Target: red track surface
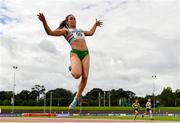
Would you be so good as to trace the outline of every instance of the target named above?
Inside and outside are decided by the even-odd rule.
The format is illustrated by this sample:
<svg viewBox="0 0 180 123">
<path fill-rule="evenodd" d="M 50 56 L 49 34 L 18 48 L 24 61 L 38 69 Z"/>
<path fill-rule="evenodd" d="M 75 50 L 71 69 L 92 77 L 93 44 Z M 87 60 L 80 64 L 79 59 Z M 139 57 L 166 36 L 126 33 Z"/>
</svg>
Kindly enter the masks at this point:
<svg viewBox="0 0 180 123">
<path fill-rule="evenodd" d="M 0 117 L 0 122 L 3 123 L 33 123 L 31 122 L 36 123 L 52 123 L 56 122 L 63 123 L 95 123 L 93 122 L 100 123 L 178 123 L 180 122 L 170 121 L 141 121 L 125 120 L 114 120 L 98 119 L 85 119 L 69 118 L 24 118 L 18 117 L 20 118 L 16 117 Z"/>
</svg>

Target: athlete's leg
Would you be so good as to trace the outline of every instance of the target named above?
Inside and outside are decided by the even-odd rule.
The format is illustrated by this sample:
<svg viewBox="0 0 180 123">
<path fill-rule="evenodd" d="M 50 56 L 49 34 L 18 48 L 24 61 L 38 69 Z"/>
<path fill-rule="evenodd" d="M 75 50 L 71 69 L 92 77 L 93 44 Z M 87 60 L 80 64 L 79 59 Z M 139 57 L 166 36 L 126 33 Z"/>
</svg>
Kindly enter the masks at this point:
<svg viewBox="0 0 180 123">
<path fill-rule="evenodd" d="M 138 114 L 138 111 L 136 109 L 135 111 L 135 115 L 134 119 L 135 121 Z"/>
<path fill-rule="evenodd" d="M 71 68 L 71 72 L 72 76 L 76 79 L 80 78 L 82 74 L 82 64 L 77 54 L 73 53 L 70 53 Z"/>
<path fill-rule="evenodd" d="M 89 58 L 90 60 L 89 55 L 86 55 L 82 61 L 82 78 L 77 91 L 76 96 L 75 96 L 73 101 L 72 102 L 69 107 L 69 109 L 74 109 L 75 108 L 77 104 L 80 99 L 80 97 L 87 83 L 88 76 L 89 72 Z"/>
<path fill-rule="evenodd" d="M 142 117 L 143 119 L 146 114 L 146 111 L 142 114 Z"/>
<path fill-rule="evenodd" d="M 76 95 L 77 98 L 81 98 L 80 97 L 87 83 L 88 75 L 89 73 L 90 59 L 89 55 L 86 55 L 82 61 L 82 76 L 81 81 L 78 88 Z"/>
<path fill-rule="evenodd" d="M 144 114 L 145 117 L 147 114 L 147 108 Z"/>
<path fill-rule="evenodd" d="M 152 110 L 149 110 L 149 113 L 151 119 L 152 117 Z"/>
</svg>

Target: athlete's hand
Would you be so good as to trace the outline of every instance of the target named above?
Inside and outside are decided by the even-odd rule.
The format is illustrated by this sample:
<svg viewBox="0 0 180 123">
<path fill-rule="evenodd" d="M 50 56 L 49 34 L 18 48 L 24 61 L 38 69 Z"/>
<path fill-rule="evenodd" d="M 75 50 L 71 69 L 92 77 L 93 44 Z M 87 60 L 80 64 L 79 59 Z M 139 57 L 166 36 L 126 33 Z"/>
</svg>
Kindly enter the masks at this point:
<svg viewBox="0 0 180 123">
<path fill-rule="evenodd" d="M 102 24 L 103 26 L 103 22 L 99 20 L 96 19 L 95 25 L 101 27 Z"/>
<path fill-rule="evenodd" d="M 44 22 L 45 21 L 45 17 L 44 17 L 43 13 L 40 13 L 37 15 L 40 21 Z"/>
</svg>

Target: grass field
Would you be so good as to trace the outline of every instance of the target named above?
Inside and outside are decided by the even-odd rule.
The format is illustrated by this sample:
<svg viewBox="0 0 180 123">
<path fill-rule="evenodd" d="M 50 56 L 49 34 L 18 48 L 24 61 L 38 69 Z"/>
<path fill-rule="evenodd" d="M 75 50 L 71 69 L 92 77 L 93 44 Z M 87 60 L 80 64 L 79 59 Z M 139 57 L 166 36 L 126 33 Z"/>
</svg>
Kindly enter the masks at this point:
<svg viewBox="0 0 180 123">
<path fill-rule="evenodd" d="M 124 120 L 132 120 L 133 118 L 133 116 L 72 116 L 67 118 L 77 118 L 84 119 L 82 118 L 89 119 L 107 119 Z M 83 107 L 82 110 L 97 111 L 107 111 L 122 110 L 131 111 L 132 113 L 132 107 L 121 107 L 117 106 L 119 107 Z M 155 121 L 180 121 L 180 116 L 155 116 L 153 117 Z M 14 106 L 15 110 L 30 110 L 34 111 L 39 110 L 44 110 L 44 107 L 42 106 Z M 173 112 L 174 111 L 180 113 L 180 107 L 160 107 L 161 111 Z M 50 109 L 55 110 L 62 110 L 67 111 L 68 109 L 68 107 L 53 107 Z M 12 106 L 0 106 L 1 110 L 12 110 Z M 151 120 L 150 117 L 147 116 L 143 118 L 142 118 L 140 114 L 137 118 L 137 120 Z M 51 108 L 48 106 L 47 105 L 46 110 L 48 110 Z M 145 108 L 141 108 L 140 110 L 145 110 Z M 76 110 L 79 110 L 79 107 L 77 107 Z M 155 109 L 157 110 L 160 108 Z M 54 118 L 56 117 L 51 117 Z"/>
<path fill-rule="evenodd" d="M 131 116 L 74 116 L 69 118 L 79 118 L 84 119 L 82 118 L 87 119 L 109 119 L 124 120 L 131 120 L 135 117 Z M 157 121 L 157 120 L 160 121 L 180 121 L 180 117 L 168 116 L 154 116 L 153 119 Z M 148 117 L 141 118 L 143 117 L 139 116 L 135 119 L 138 120 L 151 120 L 151 118 L 147 116 Z"/>
<path fill-rule="evenodd" d="M 96 111 L 108 111 L 113 110 L 111 111 L 117 110 L 121 110 L 132 111 L 132 107 L 123 107 L 119 106 L 105 107 L 96 107 L 98 106 L 94 107 L 93 106 L 91 107 L 85 106 L 81 109 L 83 110 Z M 17 110 L 42 110 L 45 108 L 42 106 L 15 106 L 14 109 Z M 160 107 L 160 110 L 163 111 L 180 111 L 180 107 Z M 50 109 L 55 110 L 68 110 L 68 107 L 62 107 L 52 106 L 52 108 Z M 12 110 L 12 106 L 0 106 L 1 110 Z M 46 106 L 46 110 L 48 110 L 51 108 L 48 106 Z M 140 108 L 140 110 L 145 110 L 145 108 Z M 80 107 L 75 108 L 78 110 L 79 108 Z M 156 108 L 156 110 L 159 110 L 159 108 Z"/>
</svg>

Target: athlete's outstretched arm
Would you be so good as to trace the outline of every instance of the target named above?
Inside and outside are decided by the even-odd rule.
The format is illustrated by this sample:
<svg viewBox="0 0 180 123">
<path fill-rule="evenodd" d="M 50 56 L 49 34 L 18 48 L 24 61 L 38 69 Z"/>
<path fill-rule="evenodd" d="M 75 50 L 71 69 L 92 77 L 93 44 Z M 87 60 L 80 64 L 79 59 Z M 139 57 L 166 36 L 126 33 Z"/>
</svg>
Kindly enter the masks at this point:
<svg viewBox="0 0 180 123">
<path fill-rule="evenodd" d="M 101 21 L 96 19 L 96 21 L 92 28 L 88 31 L 84 31 L 85 36 L 91 36 L 95 33 L 97 25 L 98 26 L 102 27 L 100 26 L 104 23 L 102 22 Z"/>
<path fill-rule="evenodd" d="M 55 36 L 61 36 L 65 34 L 66 34 L 67 30 L 63 28 L 61 29 L 51 30 L 51 28 L 49 27 L 44 15 L 42 14 L 44 13 L 40 13 L 37 15 L 39 19 L 43 24 L 45 30 L 48 35 Z"/>
</svg>

